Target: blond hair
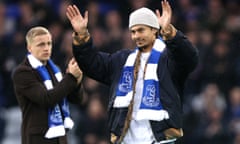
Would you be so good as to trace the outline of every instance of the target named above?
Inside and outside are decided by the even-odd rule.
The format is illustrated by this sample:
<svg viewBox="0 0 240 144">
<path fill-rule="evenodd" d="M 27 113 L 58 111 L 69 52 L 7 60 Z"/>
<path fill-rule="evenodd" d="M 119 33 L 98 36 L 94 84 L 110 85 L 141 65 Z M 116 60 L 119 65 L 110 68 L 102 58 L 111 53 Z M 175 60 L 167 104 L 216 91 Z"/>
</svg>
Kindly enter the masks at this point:
<svg viewBox="0 0 240 144">
<path fill-rule="evenodd" d="M 46 28 L 41 26 L 36 26 L 38 27 L 34 27 L 30 29 L 27 33 L 25 38 L 26 38 L 27 45 L 31 44 L 33 40 L 36 36 L 48 34 L 50 34 L 50 33 Z"/>
</svg>

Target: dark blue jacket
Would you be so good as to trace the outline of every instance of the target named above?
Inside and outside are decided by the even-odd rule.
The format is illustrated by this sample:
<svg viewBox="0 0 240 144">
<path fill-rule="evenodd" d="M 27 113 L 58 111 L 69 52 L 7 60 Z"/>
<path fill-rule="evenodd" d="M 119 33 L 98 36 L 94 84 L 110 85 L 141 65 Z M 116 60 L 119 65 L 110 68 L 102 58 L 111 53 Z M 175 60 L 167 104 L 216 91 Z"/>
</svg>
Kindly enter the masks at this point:
<svg viewBox="0 0 240 144">
<path fill-rule="evenodd" d="M 190 72 L 194 69 L 197 64 L 198 60 L 198 53 L 196 48 L 192 46 L 192 45 L 182 33 L 178 31 L 175 37 L 171 40 L 165 41 L 167 46 L 160 58 L 158 64 L 158 75 L 160 88 L 161 102 L 164 109 L 168 111 L 170 119 L 158 122 L 156 121 L 150 121 L 153 133 L 157 141 L 164 139 L 163 132 L 165 129 L 173 127 L 174 128 L 182 128 L 182 100 L 184 84 L 186 79 Z M 73 45 L 73 52 L 76 59 L 78 63 L 84 74 L 98 81 L 110 86 L 110 99 L 108 107 L 109 117 L 109 126 L 110 132 L 118 136 L 120 135 L 122 130 L 127 112 L 127 108 L 114 108 L 112 107 L 115 97 L 115 92 L 120 76 L 123 67 L 128 56 L 132 51 L 130 50 L 122 50 L 115 53 L 111 54 L 100 52 L 93 46 L 91 38 L 86 44 L 79 46 Z"/>
</svg>

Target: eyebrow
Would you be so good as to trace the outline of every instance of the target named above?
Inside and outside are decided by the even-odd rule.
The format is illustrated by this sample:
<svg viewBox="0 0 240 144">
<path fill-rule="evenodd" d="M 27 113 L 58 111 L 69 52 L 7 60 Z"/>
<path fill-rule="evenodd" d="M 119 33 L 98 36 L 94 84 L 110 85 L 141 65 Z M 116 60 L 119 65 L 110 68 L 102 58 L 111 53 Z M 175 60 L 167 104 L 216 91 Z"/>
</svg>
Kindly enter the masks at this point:
<svg viewBox="0 0 240 144">
<path fill-rule="evenodd" d="M 52 42 L 53 41 L 49 41 L 47 42 L 41 42 L 36 45 L 39 46 L 46 44 L 51 44 Z"/>
<path fill-rule="evenodd" d="M 142 27 L 138 27 L 140 28 L 137 28 L 133 30 L 131 30 L 131 32 L 140 31 L 144 30 L 146 28 Z"/>
</svg>

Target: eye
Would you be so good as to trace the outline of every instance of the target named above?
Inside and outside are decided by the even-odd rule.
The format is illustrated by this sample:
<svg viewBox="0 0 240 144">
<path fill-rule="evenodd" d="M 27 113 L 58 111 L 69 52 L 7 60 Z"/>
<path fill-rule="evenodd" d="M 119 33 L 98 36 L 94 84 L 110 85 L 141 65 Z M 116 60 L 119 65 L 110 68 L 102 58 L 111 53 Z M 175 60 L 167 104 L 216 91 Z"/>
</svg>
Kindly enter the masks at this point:
<svg viewBox="0 0 240 144">
<path fill-rule="evenodd" d="M 45 45 L 45 43 L 40 43 L 36 45 L 39 47 L 44 47 Z"/>
<path fill-rule="evenodd" d="M 135 34 L 137 32 L 135 31 L 131 31 L 131 34 Z"/>
<path fill-rule="evenodd" d="M 146 29 L 145 28 L 141 28 L 137 31 L 139 31 L 139 33 L 143 33 Z"/>
<path fill-rule="evenodd" d="M 52 42 L 48 42 L 47 45 L 51 46 L 52 44 Z"/>
</svg>

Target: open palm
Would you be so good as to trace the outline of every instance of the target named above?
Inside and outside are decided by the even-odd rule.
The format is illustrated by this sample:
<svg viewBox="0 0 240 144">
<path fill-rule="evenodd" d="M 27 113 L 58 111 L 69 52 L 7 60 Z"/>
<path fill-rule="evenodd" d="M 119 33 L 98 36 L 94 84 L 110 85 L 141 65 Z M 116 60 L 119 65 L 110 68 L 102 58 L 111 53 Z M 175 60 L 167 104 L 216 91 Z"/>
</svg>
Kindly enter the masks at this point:
<svg viewBox="0 0 240 144">
<path fill-rule="evenodd" d="M 160 10 L 156 10 L 156 14 L 158 19 L 159 24 L 163 30 L 164 29 L 171 23 L 172 12 L 172 10 L 170 6 L 170 5 L 167 0 L 164 0 L 161 2 L 162 6 L 162 16 L 159 11 Z"/>
<path fill-rule="evenodd" d="M 81 14 L 79 10 L 76 5 L 69 5 L 67 8 L 66 14 L 71 23 L 73 28 L 75 32 L 84 33 L 86 31 L 88 22 L 88 12 L 86 11 L 84 15 L 84 18 Z"/>
</svg>

